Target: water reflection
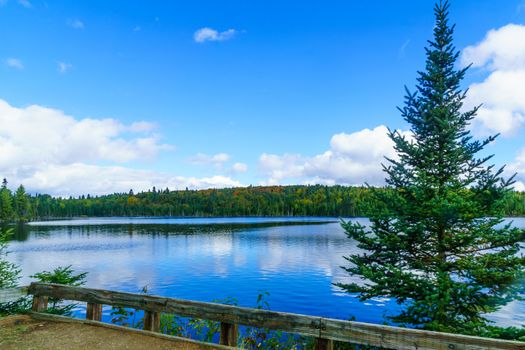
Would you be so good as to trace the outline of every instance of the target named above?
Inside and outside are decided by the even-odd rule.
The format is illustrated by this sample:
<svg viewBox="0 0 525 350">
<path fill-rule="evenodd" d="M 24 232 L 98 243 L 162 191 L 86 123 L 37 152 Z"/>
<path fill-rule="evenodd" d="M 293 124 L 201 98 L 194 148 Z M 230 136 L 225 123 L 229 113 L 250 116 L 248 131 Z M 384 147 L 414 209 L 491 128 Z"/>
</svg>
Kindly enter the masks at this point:
<svg viewBox="0 0 525 350">
<path fill-rule="evenodd" d="M 230 296 L 238 299 L 240 305 L 252 306 L 260 289 L 271 293 L 269 300 L 271 309 L 346 319 L 352 315 L 365 322 L 382 322 L 384 313 L 396 311 L 397 306 L 394 301 L 385 298 L 360 303 L 354 296 L 342 292 L 332 283 L 343 282 L 348 283 L 352 279 L 339 267 L 347 264 L 343 257 L 357 250 L 355 243 L 347 238 L 337 220 L 315 219 L 302 220 L 249 218 L 244 220 L 237 218 L 231 222 L 226 219 L 198 219 L 188 222 L 146 219 L 144 224 L 138 219 L 105 220 L 98 219 L 88 224 L 84 221 L 62 222 L 58 225 L 33 225 L 19 228 L 10 246 L 10 259 L 20 265 L 24 274 L 22 283 L 28 283 L 33 273 L 71 264 L 77 272 L 89 272 L 87 285 L 91 287 L 137 292 L 147 285 L 150 292 L 154 294 L 207 301 Z M 494 317 L 501 323 L 522 322 L 525 312 L 524 303 L 514 303 L 506 309 L 512 314 L 500 313 Z M 525 227 L 525 219 L 517 219 L 517 223 Z M 365 224 L 366 219 L 356 219 Z"/>
</svg>

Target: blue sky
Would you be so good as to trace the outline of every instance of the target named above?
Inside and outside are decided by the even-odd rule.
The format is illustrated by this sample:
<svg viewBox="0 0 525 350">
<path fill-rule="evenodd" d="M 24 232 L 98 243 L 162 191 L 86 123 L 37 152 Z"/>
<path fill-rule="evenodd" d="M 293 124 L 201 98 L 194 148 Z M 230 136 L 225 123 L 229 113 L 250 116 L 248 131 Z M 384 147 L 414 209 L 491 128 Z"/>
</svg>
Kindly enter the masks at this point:
<svg viewBox="0 0 525 350">
<path fill-rule="evenodd" d="M 403 103 L 404 85 L 414 86 L 417 70 L 424 68 L 424 46 L 431 35 L 433 23 L 432 1 L 112 1 L 68 1 L 2 0 L 0 8 L 0 100 L 0 170 L 14 187 L 21 182 L 32 191 L 60 195 L 122 191 L 132 186 L 136 191 L 151 187 L 196 188 L 259 184 L 319 183 L 341 184 L 382 183 L 378 163 L 391 151 L 382 126 L 407 130 L 396 108 Z M 457 23 L 456 46 L 465 52 L 461 62 L 475 62 L 464 84 L 475 88 L 470 104 L 489 101 L 487 109 L 472 129 L 477 137 L 500 131 L 503 135 L 492 148 L 498 164 L 508 163 L 520 181 L 525 182 L 524 80 L 517 79 L 525 70 L 525 1 L 452 0 L 452 21 Z M 511 88 L 511 95 L 502 93 L 501 83 Z"/>
</svg>

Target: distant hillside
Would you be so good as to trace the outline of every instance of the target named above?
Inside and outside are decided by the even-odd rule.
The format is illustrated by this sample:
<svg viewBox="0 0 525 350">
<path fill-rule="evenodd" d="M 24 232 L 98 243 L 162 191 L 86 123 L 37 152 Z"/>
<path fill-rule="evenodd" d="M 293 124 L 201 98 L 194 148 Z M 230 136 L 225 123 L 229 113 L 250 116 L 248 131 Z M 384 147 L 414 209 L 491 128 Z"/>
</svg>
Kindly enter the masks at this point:
<svg viewBox="0 0 525 350">
<path fill-rule="evenodd" d="M 364 187 L 330 186 L 315 185 L 309 186 L 296 185 L 292 186 L 273 186 L 199 190 L 180 190 L 174 191 L 153 189 L 149 191 L 135 194 L 133 192 L 100 196 L 82 196 L 78 198 L 55 198 L 48 195 L 39 195 L 30 197 L 32 219 L 88 216 L 92 217 L 115 216 L 322 216 L 341 217 L 366 216 L 378 205 L 373 201 L 372 189 Z M 503 205 L 507 216 L 525 216 L 525 193 L 510 192 Z"/>
</svg>

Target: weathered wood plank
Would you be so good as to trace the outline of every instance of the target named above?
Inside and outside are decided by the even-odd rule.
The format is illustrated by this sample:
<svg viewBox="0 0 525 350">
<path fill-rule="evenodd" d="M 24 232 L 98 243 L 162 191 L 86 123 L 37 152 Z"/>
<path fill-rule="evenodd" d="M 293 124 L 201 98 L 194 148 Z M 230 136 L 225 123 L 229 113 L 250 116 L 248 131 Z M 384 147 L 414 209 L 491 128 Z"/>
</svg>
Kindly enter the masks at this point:
<svg viewBox="0 0 525 350">
<path fill-rule="evenodd" d="M 235 347 L 237 346 L 238 334 L 238 325 L 224 322 L 221 322 L 220 327 L 220 337 L 219 344 L 224 345 L 232 346 Z"/>
<path fill-rule="evenodd" d="M 323 318 L 321 321 L 321 337 L 340 341 L 389 349 L 404 350 L 506 350 L 525 350 L 525 342 L 506 341 L 494 339 L 468 336 L 403 328 L 340 320 Z"/>
<path fill-rule="evenodd" d="M 319 337 L 319 317 L 307 316 L 263 310 L 246 308 L 213 303 L 201 302 L 139 294 L 58 285 L 54 284 L 34 283 L 29 286 L 29 293 L 35 295 L 47 295 L 55 298 L 111 305 L 118 305 L 148 311 L 164 312 L 184 316 L 256 327 L 262 327 L 310 336 Z"/>
<path fill-rule="evenodd" d="M 165 312 L 184 316 L 217 321 L 225 323 L 267 328 L 319 338 L 401 350 L 483 350 L 487 349 L 496 350 L 525 350 L 525 343 L 426 331 L 331 319 L 309 316 L 238 307 L 234 306 L 145 295 L 40 283 L 33 283 L 29 288 L 29 293 L 38 296 L 47 296 L 63 299 L 110 305 L 119 305 L 152 312 Z"/>
<path fill-rule="evenodd" d="M 155 332 L 159 332 L 160 330 L 160 313 L 158 312 L 146 311 L 144 313 L 143 325 L 143 329 L 146 330 Z"/>
<path fill-rule="evenodd" d="M 90 303 L 88 301 L 86 311 L 86 319 L 90 320 L 101 321 L 102 317 L 102 306 L 104 305 L 100 304 Z"/>
<path fill-rule="evenodd" d="M 13 302 L 27 295 L 28 286 L 24 286 L 22 287 L 18 287 L 5 289 L 1 289 L 0 292 L 0 303 L 4 303 Z"/>
<path fill-rule="evenodd" d="M 48 306 L 48 296 L 42 296 L 44 295 L 37 296 L 36 294 L 33 298 L 32 307 L 32 311 L 38 312 L 42 312 L 47 310 Z"/>
</svg>

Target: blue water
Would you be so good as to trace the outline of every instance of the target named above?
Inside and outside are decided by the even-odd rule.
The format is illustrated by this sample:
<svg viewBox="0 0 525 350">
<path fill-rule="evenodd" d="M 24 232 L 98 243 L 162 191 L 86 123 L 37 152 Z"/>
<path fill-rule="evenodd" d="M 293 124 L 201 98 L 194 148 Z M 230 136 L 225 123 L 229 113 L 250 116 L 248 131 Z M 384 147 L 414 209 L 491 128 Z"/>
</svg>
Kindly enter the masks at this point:
<svg viewBox="0 0 525 350">
<path fill-rule="evenodd" d="M 356 251 L 356 243 L 346 237 L 337 219 L 317 218 L 197 218 L 193 219 L 155 218 L 110 218 L 106 219 L 87 219 L 33 223 L 18 233 L 10 245 L 10 259 L 21 267 L 23 273 L 22 284 L 31 282 L 30 274 L 60 266 L 72 265 L 76 272 L 88 272 L 86 287 L 138 292 L 146 285 L 150 294 L 205 301 L 234 297 L 241 306 L 254 306 L 258 294 L 262 291 L 269 292 L 268 302 L 273 310 L 347 319 L 353 316 L 359 321 L 379 323 L 384 321 L 383 315 L 396 312 L 398 307 L 394 301 L 384 298 L 360 302 L 355 296 L 344 293 L 333 284 L 352 280 L 340 266 L 347 264 L 343 257 Z M 514 302 L 490 317 L 500 324 L 509 325 L 525 324 L 525 302 Z M 525 218 L 514 219 L 516 226 L 525 227 Z M 352 219 L 367 224 L 367 219 Z"/>
</svg>

